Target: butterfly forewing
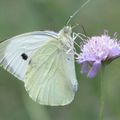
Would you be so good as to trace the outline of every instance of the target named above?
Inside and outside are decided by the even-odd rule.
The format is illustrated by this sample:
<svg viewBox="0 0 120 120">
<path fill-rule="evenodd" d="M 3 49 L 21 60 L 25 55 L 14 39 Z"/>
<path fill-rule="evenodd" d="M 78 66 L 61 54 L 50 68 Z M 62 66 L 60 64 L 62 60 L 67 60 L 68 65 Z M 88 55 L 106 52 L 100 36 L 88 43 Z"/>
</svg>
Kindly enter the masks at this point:
<svg viewBox="0 0 120 120">
<path fill-rule="evenodd" d="M 0 64 L 8 71 L 18 78 L 18 79 L 23 80 L 27 69 L 28 63 L 29 63 L 32 56 L 36 50 L 42 46 L 52 38 L 55 37 L 56 39 L 57 35 L 57 34 L 53 32 L 49 31 L 35 31 L 37 32 L 33 32 L 20 35 L 12 38 L 6 41 L 1 43 L 0 46 Z"/>
</svg>

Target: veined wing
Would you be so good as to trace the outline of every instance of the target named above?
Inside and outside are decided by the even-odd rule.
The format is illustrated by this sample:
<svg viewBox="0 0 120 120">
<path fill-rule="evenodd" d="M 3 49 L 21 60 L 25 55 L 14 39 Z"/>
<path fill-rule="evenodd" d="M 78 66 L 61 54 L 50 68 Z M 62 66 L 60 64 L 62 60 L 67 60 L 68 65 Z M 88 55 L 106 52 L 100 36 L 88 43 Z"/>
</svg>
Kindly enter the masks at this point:
<svg viewBox="0 0 120 120">
<path fill-rule="evenodd" d="M 41 104 L 46 105 L 55 105 L 53 106 L 59 105 L 63 105 L 68 104 L 73 100 L 75 92 L 77 88 L 77 81 L 75 76 L 74 61 L 74 55 L 70 55 L 68 56 L 61 47 L 60 43 L 61 42 L 53 40 L 55 41 L 51 41 L 39 49 L 32 57 L 31 62 L 28 67 L 25 79 L 25 87 L 28 92 L 30 97 L 34 100 Z M 71 70 L 68 69 L 70 68 Z"/>
<path fill-rule="evenodd" d="M 27 69 L 27 67 L 32 55 L 33 55 L 36 50 L 42 46 L 51 39 L 56 38 L 58 34 L 51 31 L 35 31 L 37 32 L 24 33 L 26 34 L 19 35 L 10 39 L 7 40 L 1 43 L 0 44 L 0 65 L 5 69 L 11 73 L 18 78 L 18 79 L 23 80 Z"/>
</svg>

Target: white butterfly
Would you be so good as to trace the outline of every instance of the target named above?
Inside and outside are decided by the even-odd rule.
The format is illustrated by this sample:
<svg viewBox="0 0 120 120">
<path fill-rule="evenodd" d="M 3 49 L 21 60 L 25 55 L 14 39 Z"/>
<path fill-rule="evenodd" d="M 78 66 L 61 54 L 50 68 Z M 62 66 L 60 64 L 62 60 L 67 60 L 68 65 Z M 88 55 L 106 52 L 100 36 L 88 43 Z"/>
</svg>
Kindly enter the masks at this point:
<svg viewBox="0 0 120 120">
<path fill-rule="evenodd" d="M 89 0 L 83 4 L 69 19 L 67 23 L 66 27 L 65 27 L 57 33 L 52 31 L 39 31 L 28 33 L 23 34 L 12 38 L 1 43 L 0 44 L 0 62 L 1 66 L 19 79 L 23 81 L 25 85 L 25 87 L 30 97 L 35 101 L 36 101 L 41 104 L 46 105 L 51 105 L 55 106 L 60 105 L 65 105 L 70 103 L 74 98 L 75 93 L 77 90 L 78 84 L 76 79 L 74 61 L 74 41 L 79 34 L 73 34 L 73 37 L 71 37 L 72 29 L 68 24 L 71 20 L 90 0 Z"/>
<path fill-rule="evenodd" d="M 58 33 L 57 33 L 50 31 L 39 31 L 35 32 L 27 33 L 17 36 L 5 41 L 0 44 L 0 63 L 3 67 L 5 69 L 24 82 L 25 86 L 25 87 L 31 98 L 41 104 L 48 105 L 65 105 L 71 102 L 73 99 L 78 86 L 77 83 L 75 72 L 74 61 L 74 40 L 71 36 L 72 29 L 68 26 L 66 26 Z"/>
</svg>

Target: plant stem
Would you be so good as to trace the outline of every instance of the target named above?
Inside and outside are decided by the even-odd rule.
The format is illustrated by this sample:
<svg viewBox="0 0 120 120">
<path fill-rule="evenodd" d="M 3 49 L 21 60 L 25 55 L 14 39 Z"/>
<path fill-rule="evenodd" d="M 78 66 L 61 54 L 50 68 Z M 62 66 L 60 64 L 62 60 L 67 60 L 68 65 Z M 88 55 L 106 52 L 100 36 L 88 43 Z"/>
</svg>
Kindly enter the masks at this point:
<svg viewBox="0 0 120 120">
<path fill-rule="evenodd" d="M 101 70 L 100 83 L 100 109 L 99 120 L 103 120 L 104 114 L 104 101 L 105 93 L 104 95 L 105 91 L 105 86 L 104 73 L 105 66 L 103 65 Z"/>
</svg>

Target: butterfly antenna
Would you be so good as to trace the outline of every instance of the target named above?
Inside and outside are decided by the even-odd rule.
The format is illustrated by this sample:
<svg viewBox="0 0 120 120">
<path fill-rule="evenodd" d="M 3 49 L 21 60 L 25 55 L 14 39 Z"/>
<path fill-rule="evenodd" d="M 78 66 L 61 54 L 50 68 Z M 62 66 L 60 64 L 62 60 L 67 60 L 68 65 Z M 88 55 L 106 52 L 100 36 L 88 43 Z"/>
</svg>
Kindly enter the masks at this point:
<svg viewBox="0 0 120 120">
<path fill-rule="evenodd" d="M 73 29 L 80 25 L 81 24 L 75 24 L 75 25 L 71 27 Z"/>
<path fill-rule="evenodd" d="M 73 17 L 77 15 L 82 8 L 88 4 L 89 1 L 90 3 L 90 0 L 88 0 L 81 6 L 80 7 L 80 8 L 73 13 L 72 16 L 71 15 L 67 21 L 66 26 L 68 26 Z"/>
<path fill-rule="evenodd" d="M 85 29 L 83 25 L 81 25 L 81 27 L 83 31 L 85 36 L 87 36 L 87 34 Z"/>
</svg>

